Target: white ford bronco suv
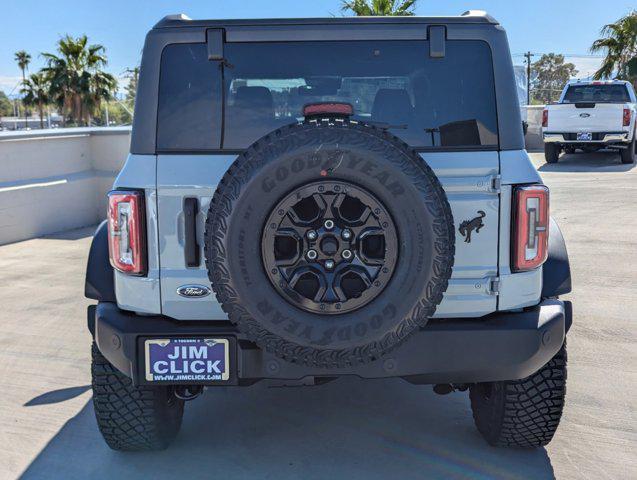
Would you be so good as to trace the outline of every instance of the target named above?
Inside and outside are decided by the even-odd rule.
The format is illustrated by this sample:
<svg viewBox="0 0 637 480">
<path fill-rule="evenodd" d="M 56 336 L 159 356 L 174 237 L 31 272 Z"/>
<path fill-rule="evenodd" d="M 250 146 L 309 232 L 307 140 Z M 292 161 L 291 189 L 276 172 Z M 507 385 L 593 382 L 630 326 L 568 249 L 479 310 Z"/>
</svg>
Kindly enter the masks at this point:
<svg viewBox="0 0 637 480">
<path fill-rule="evenodd" d="M 570 291 L 570 269 L 562 234 L 549 215 L 549 194 L 525 151 L 513 68 L 505 31 L 492 17 L 478 11 L 456 17 L 356 18 L 193 21 L 182 15 L 165 17 L 147 35 L 142 58 L 130 153 L 109 195 L 108 219 L 96 231 L 89 256 L 84 294 L 98 302 L 88 308 L 88 326 L 93 337 L 92 377 L 94 408 L 100 430 L 109 446 L 122 451 L 165 448 L 179 431 L 185 401 L 222 387 L 246 387 L 262 380 L 285 385 L 320 384 L 346 375 L 367 378 L 399 377 L 414 384 L 432 384 L 437 394 L 468 390 L 476 426 L 492 445 L 535 447 L 547 444 L 556 431 L 564 406 L 566 371 L 565 335 L 571 323 L 571 304 L 557 297 Z"/>
<path fill-rule="evenodd" d="M 634 164 L 637 157 L 637 100 L 634 88 L 630 82 L 615 80 L 613 81 L 578 81 L 567 84 L 564 88 L 557 104 L 548 106 L 543 110 L 542 123 L 542 134 L 545 145 L 545 158 L 548 163 L 557 163 L 561 152 L 574 153 L 578 150 L 585 152 L 592 152 L 602 149 L 619 151 L 622 164 Z"/>
</svg>

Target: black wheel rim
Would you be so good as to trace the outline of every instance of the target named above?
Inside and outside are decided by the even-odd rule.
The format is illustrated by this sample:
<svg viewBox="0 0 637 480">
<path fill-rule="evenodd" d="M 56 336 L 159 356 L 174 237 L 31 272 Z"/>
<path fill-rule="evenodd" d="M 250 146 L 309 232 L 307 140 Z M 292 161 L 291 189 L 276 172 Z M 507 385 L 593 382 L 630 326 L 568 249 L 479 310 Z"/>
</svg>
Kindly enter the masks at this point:
<svg viewBox="0 0 637 480">
<path fill-rule="evenodd" d="M 370 193 L 360 187 L 344 181 L 319 181 L 297 188 L 280 201 L 267 219 L 262 236 L 262 259 L 267 275 L 278 292 L 290 303 L 304 310 L 322 314 L 336 314 L 350 312 L 364 306 L 378 296 L 388 284 L 396 265 L 398 240 L 394 222 L 384 206 Z"/>
</svg>

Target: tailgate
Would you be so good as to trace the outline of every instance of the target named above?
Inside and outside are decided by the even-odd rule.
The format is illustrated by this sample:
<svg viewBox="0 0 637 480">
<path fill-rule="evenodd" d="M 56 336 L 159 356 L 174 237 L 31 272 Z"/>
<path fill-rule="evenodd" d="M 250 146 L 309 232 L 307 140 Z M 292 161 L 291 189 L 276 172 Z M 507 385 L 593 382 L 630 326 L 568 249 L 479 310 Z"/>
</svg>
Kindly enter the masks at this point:
<svg viewBox="0 0 637 480">
<path fill-rule="evenodd" d="M 580 104 L 564 104 L 552 105 L 548 107 L 549 112 L 548 125 L 545 129 L 546 132 L 553 132 L 557 133 L 568 132 L 613 132 L 622 131 L 623 114 L 624 104 L 592 103 L 584 103 Z"/>
<path fill-rule="evenodd" d="M 185 298 L 178 293 L 180 287 L 191 285 L 210 286 L 203 253 L 205 222 L 208 206 L 218 182 L 237 155 L 158 155 L 157 169 L 158 215 L 162 313 L 177 319 L 227 319 L 213 295 L 196 298 Z M 496 310 L 496 296 L 491 288 L 498 271 L 499 202 L 500 196 L 494 183 L 499 173 L 498 151 L 479 152 L 434 152 L 422 154 L 422 158 L 432 167 L 446 191 L 455 222 L 456 252 L 453 273 L 443 300 L 436 312 L 436 317 L 472 317 L 483 316 Z M 196 198 L 199 206 L 196 216 L 196 235 L 200 261 L 198 265 L 187 267 L 185 261 L 185 243 L 186 215 L 183 202 L 187 198 Z M 464 221 L 463 234 L 459 228 Z"/>
</svg>

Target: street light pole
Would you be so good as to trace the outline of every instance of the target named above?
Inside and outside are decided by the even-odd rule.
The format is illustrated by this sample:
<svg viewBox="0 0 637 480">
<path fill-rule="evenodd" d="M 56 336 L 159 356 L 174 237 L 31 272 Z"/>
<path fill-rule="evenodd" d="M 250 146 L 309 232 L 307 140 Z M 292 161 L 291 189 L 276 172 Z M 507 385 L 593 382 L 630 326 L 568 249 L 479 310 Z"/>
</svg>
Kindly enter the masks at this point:
<svg viewBox="0 0 637 480">
<path fill-rule="evenodd" d="M 530 105 L 531 103 L 530 87 L 531 67 L 531 56 L 535 56 L 529 51 L 524 54 L 527 64 L 527 104 Z"/>
</svg>

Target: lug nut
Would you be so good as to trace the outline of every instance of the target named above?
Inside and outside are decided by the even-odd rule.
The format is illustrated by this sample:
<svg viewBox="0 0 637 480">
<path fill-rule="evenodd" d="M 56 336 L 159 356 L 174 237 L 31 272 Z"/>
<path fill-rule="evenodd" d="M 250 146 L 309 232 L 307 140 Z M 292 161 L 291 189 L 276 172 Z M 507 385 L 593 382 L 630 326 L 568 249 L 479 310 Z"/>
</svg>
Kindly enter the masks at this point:
<svg viewBox="0 0 637 480">
<path fill-rule="evenodd" d="M 334 267 L 334 261 L 332 260 L 326 260 L 325 263 L 325 267 L 329 270 L 333 269 Z"/>
<path fill-rule="evenodd" d="M 350 230 L 346 229 L 342 231 L 342 237 L 344 240 L 348 240 L 352 237 L 352 233 Z"/>
<path fill-rule="evenodd" d="M 310 250 L 306 253 L 306 257 L 310 260 L 315 260 L 317 257 L 317 252 L 314 250 Z"/>
<path fill-rule="evenodd" d="M 309 230 L 306 235 L 309 240 L 316 240 L 316 239 L 318 235 L 316 231 L 312 230 Z"/>
<path fill-rule="evenodd" d="M 352 252 L 349 250 L 344 250 L 341 254 L 342 258 L 346 260 L 349 260 L 352 256 Z"/>
<path fill-rule="evenodd" d="M 333 229 L 335 225 L 333 221 L 334 220 L 326 220 L 324 223 L 324 225 L 325 229 L 330 230 L 332 230 Z"/>
</svg>

